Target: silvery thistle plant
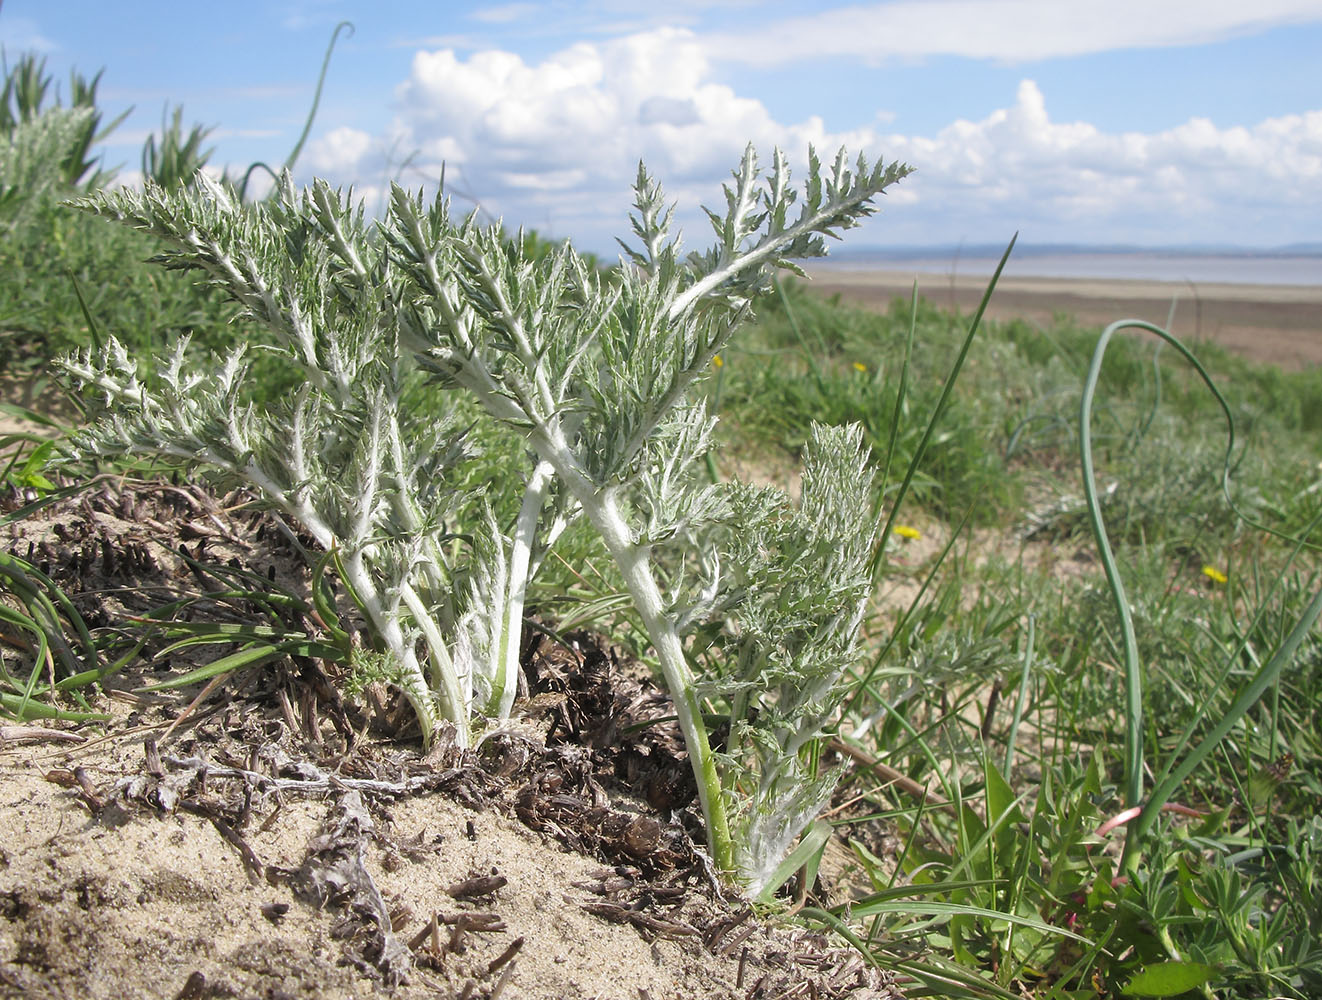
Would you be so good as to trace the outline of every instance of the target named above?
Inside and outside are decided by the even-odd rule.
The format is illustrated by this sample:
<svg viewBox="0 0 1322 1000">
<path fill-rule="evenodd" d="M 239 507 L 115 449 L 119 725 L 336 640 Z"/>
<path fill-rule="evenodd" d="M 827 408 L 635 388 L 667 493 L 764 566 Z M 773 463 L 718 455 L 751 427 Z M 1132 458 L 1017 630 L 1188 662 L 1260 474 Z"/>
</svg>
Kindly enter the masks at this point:
<svg viewBox="0 0 1322 1000">
<path fill-rule="evenodd" d="M 681 258 L 661 190 L 639 165 L 633 231 L 640 244 L 611 275 L 592 271 L 568 245 L 538 262 L 499 229 L 451 219 L 444 196 L 427 205 L 396 186 L 387 219 L 373 232 L 321 181 L 299 199 L 285 177 L 273 206 L 240 206 L 205 178 L 190 192 L 98 195 L 83 207 L 153 232 L 176 247 L 167 263 L 200 268 L 274 331 L 285 354 L 306 375 L 306 386 L 288 409 L 258 413 L 241 405 L 245 355 L 238 349 L 216 370 L 190 371 L 179 348 L 164 369 L 159 390 L 147 391 L 119 345 L 63 362 L 70 374 L 105 393 L 108 415 L 84 437 L 84 447 L 101 452 L 151 451 L 200 460 L 248 483 L 338 552 L 345 580 L 366 614 L 428 736 L 443 718 L 468 739 L 474 717 L 507 715 L 514 695 L 518 631 L 529 576 L 568 518 L 586 516 L 621 572 L 676 704 L 716 864 L 755 893 L 768 889 L 786 849 L 818 813 L 832 785 L 815 774 L 815 743 L 832 716 L 838 684 L 854 653 L 877 530 L 858 430 L 816 428 L 805 450 L 804 498 L 796 508 L 779 492 L 706 482 L 699 476 L 715 424 L 697 390 L 776 270 L 825 253 L 824 240 L 873 212 L 872 200 L 909 171 L 901 164 L 852 166 L 842 151 L 825 170 L 812 152 L 801 198 L 779 151 L 764 185 L 751 147 L 727 189 L 725 215 L 708 212 L 718 240 L 710 251 Z M 530 459 L 505 485 L 522 498 L 510 525 L 499 524 L 481 498 L 459 489 L 467 457 L 461 434 L 438 439 L 402 412 L 403 385 L 419 365 L 445 396 L 460 392 L 524 439 Z M 729 715 L 727 745 L 714 753 L 704 716 L 713 710 Z M 457 546 L 445 524 L 456 517 L 473 544 Z"/>
<path fill-rule="evenodd" d="M 325 551 L 331 553 L 383 656 L 386 676 L 401 689 L 417 714 L 425 741 L 446 721 L 454 726 L 459 746 L 470 745 L 475 717 L 507 717 L 516 692 L 518 643 L 527 576 L 538 555 L 501 532 L 481 495 L 462 484 L 471 450 L 451 405 L 422 419 L 406 406 L 410 383 L 419 383 L 415 351 L 400 343 L 398 314 L 402 280 L 357 208 L 321 180 L 300 196 L 284 175 L 275 199 L 259 205 L 239 204 L 228 190 L 201 173 L 190 189 L 100 192 L 78 204 L 85 209 L 152 233 L 172 247 L 160 260 L 168 267 L 198 269 L 273 334 L 273 351 L 298 374 L 299 387 L 288 403 L 259 410 L 243 402 L 251 379 L 250 350 L 240 343 L 226 358 L 195 361 L 179 341 L 149 388 L 140 376 L 139 365 L 113 337 L 103 348 L 59 361 L 66 374 L 102 396 L 102 418 L 74 439 L 77 451 L 93 455 L 154 454 L 200 463 L 229 481 L 244 484 L 302 525 Z M 528 505 L 541 512 L 546 481 L 535 476 L 517 487 L 534 498 Z"/>
<path fill-rule="evenodd" d="M 819 811 L 831 785 L 810 775 L 808 759 L 832 709 L 832 695 L 854 652 L 876 530 L 858 430 L 815 430 L 806 450 L 803 506 L 794 511 L 781 495 L 702 483 L 696 473 L 709 449 L 714 422 L 695 392 L 779 266 L 803 274 L 793 260 L 825 255 L 824 238 L 872 213 L 872 199 L 909 172 L 902 164 L 851 167 L 843 149 L 826 171 L 810 150 L 809 174 L 800 200 L 779 151 L 764 186 L 750 146 L 726 191 L 726 214 L 707 212 L 719 241 L 710 251 L 681 259 L 661 190 L 639 165 L 633 232 L 641 244 L 612 277 L 589 271 L 568 246 L 543 265 L 522 259 L 497 229 L 452 223 L 442 199 L 429 208 L 396 187 L 385 231 L 392 257 L 415 285 L 405 336 L 422 348 L 440 385 L 469 391 L 492 416 L 524 434 L 539 464 L 596 530 L 619 571 L 658 658 L 690 756 L 714 861 L 755 893 L 765 889 L 785 850 Z M 727 667 L 699 679 L 685 645 L 715 622 L 730 655 Z M 704 720 L 704 700 L 728 706 L 733 724 L 726 753 L 714 754 Z"/>
</svg>

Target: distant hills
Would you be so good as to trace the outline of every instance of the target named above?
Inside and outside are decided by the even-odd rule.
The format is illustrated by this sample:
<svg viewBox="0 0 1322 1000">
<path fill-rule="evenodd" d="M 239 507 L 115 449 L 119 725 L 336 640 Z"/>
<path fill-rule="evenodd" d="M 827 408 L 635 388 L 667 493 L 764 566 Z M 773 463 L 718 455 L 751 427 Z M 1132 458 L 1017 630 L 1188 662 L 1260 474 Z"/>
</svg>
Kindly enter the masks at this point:
<svg viewBox="0 0 1322 1000">
<path fill-rule="evenodd" d="M 1238 258 L 1322 257 L 1322 242 L 1300 242 L 1269 248 L 1222 245 L 1180 245 L 1146 246 L 1125 244 L 1093 245 L 1065 243 L 1015 244 L 1014 257 L 1019 259 L 1048 256 L 1116 256 Z M 1005 248 L 1005 244 L 975 244 L 964 243 L 897 247 L 831 246 L 831 257 L 840 263 L 972 258 L 999 258 Z"/>
</svg>

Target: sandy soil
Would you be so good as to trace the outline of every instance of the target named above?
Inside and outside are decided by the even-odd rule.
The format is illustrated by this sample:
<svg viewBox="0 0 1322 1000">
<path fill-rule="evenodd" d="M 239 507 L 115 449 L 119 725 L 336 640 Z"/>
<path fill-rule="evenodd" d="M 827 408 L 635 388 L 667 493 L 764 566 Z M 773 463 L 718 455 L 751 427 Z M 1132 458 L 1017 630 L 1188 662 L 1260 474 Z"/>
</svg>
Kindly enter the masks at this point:
<svg viewBox="0 0 1322 1000">
<path fill-rule="evenodd" d="M 557 642 L 532 631 L 522 661 L 531 696 L 510 725 L 467 753 L 441 742 L 425 755 L 416 738 L 385 739 L 372 724 L 409 714 L 382 689 L 361 703 L 341 701 L 333 664 L 302 657 L 235 675 L 214 689 L 142 690 L 190 663 L 135 660 L 91 704 L 111 718 L 105 725 L 0 723 L 0 998 L 142 1000 L 247 997 L 346 1000 L 368 996 L 633 1000 L 772 997 L 899 998 L 887 974 L 867 967 L 857 953 L 783 922 L 758 918 L 738 894 L 718 885 L 694 841 L 702 837 L 691 774 L 667 696 L 592 636 Z M 273 578 L 295 593 L 307 582 L 294 550 L 267 518 L 196 486 L 106 482 L 13 525 L 6 547 L 57 579 L 92 627 L 129 627 L 129 617 L 169 600 L 217 589 L 226 566 Z M 199 622 L 253 619 L 242 601 L 199 601 L 188 614 Z M 20 652 L 3 649 L 8 670 L 27 672 Z M 293 611 L 286 628 L 309 628 Z"/>
<path fill-rule="evenodd" d="M 990 318 L 1047 323 L 1058 314 L 1072 315 L 1082 324 L 1101 326 L 1120 319 L 1135 318 L 1165 326 L 1174 301 L 1176 305 L 1171 332 L 1190 342 L 1210 340 L 1253 360 L 1295 370 L 1322 364 L 1322 287 L 1263 285 L 1170 283 L 1166 282 L 1006 277 L 1000 281 L 986 311 Z M 939 306 L 969 313 L 975 310 L 986 288 L 986 277 L 937 275 L 885 270 L 849 270 L 827 265 L 809 269 L 814 291 L 868 307 L 886 310 L 896 295 L 907 299 L 916 278 L 920 294 Z"/>
<path fill-rule="evenodd" d="M 802 933 L 761 922 L 685 877 L 648 878 L 637 867 L 566 848 L 476 795 L 468 807 L 456 801 L 466 782 L 481 782 L 483 771 L 461 778 L 441 769 L 411 792 L 297 791 L 316 765 L 285 757 L 279 744 L 253 736 L 237 743 L 220 730 L 242 731 L 254 706 L 235 707 L 188 731 L 155 774 L 140 742 L 126 739 L 64 752 L 10 738 L 0 759 L 0 994 L 16 998 L 167 998 L 255 997 L 341 1000 L 372 995 L 401 997 L 672 998 L 748 996 L 758 981 L 785 989 L 812 978 L 817 996 L 892 996 L 858 960 Z M 264 746 L 248 778 L 234 780 L 217 760 Z M 276 789 L 275 774 L 303 774 Z M 174 808 L 161 808 L 168 787 L 177 795 Z M 384 932 L 376 913 L 392 923 Z"/>
</svg>

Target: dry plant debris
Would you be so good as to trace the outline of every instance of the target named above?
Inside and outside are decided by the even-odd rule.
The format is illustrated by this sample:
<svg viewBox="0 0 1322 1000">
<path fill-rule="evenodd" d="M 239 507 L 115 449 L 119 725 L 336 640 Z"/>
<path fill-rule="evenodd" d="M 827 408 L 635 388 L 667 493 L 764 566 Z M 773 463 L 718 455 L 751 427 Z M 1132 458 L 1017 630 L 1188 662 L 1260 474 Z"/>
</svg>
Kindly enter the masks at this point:
<svg viewBox="0 0 1322 1000">
<path fill-rule="evenodd" d="M 530 695 L 525 716 L 468 752 L 440 743 L 429 751 L 370 738 L 364 712 L 331 698 L 325 663 L 296 671 L 269 665 L 239 676 L 194 706 L 195 689 L 144 696 L 132 690 L 160 677 L 141 663 L 112 679 L 103 706 L 117 716 L 106 737 L 73 745 L 63 725 L 5 726 L 0 743 L 0 997 L 351 997 L 376 989 L 397 997 L 596 997 L 859 998 L 900 996 L 890 977 L 822 936 L 759 919 L 741 902 L 723 894 L 692 834 L 698 829 L 691 774 L 667 698 L 594 636 L 574 635 L 561 644 L 530 628 L 521 660 Z M 206 592 L 208 556 L 304 587 L 294 549 L 265 516 L 195 487 L 104 485 L 99 492 L 43 510 L 10 545 L 39 559 L 88 615 L 123 616 L 184 592 Z"/>
</svg>

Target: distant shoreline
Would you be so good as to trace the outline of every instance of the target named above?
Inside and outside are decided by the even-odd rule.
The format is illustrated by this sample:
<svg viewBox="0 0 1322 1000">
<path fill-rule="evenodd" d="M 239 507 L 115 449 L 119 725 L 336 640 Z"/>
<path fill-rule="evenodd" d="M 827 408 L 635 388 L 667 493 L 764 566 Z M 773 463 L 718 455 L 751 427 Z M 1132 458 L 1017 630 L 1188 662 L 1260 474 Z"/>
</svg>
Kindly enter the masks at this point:
<svg viewBox="0 0 1322 1000">
<path fill-rule="evenodd" d="M 1124 280 L 1261 285 L 1322 286 L 1322 254 L 1280 251 L 1244 252 L 1208 252 L 1025 249 L 1017 248 L 1005 268 L 1007 277 Z M 821 270 L 907 272 L 917 275 L 961 275 L 990 276 L 1000 260 L 1000 251 L 992 254 L 979 250 L 928 251 L 848 254 L 843 252 L 815 265 Z"/>
<path fill-rule="evenodd" d="M 1058 314 L 1072 315 L 1079 324 L 1100 327 L 1118 319 L 1135 318 L 1165 326 L 1174 303 L 1173 334 L 1191 342 L 1208 339 L 1248 358 L 1294 370 L 1322 365 L 1322 285 L 1258 284 L 1091 278 L 1023 277 L 1004 274 L 988 306 L 988 318 L 1047 324 Z M 808 269 L 810 290 L 868 308 L 887 309 L 896 297 L 907 299 L 917 279 L 919 294 L 940 307 L 967 313 L 975 309 L 987 285 L 987 275 L 915 273 L 912 269 L 847 267 L 841 261 L 832 266 L 815 265 Z"/>
</svg>

